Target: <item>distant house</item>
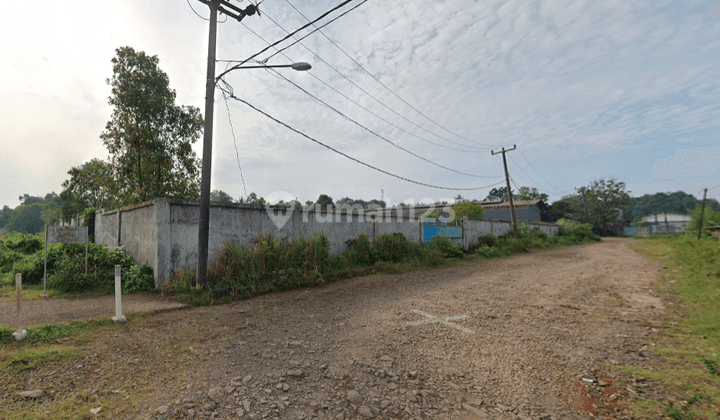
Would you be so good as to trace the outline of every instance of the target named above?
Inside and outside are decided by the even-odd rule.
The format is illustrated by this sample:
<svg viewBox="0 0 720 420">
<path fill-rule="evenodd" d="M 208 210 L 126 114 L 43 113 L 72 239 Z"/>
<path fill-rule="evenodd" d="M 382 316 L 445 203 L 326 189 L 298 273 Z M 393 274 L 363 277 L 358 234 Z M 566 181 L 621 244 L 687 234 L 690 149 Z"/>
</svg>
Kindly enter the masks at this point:
<svg viewBox="0 0 720 420">
<path fill-rule="evenodd" d="M 666 233 L 675 234 L 683 233 L 692 220 L 691 216 L 687 215 L 672 213 L 657 213 L 644 216 L 641 219 L 643 223 L 639 232 L 642 235 L 657 233 L 668 234 Z"/>
<path fill-rule="evenodd" d="M 526 223 L 530 221 L 542 222 L 547 221 L 548 206 L 541 200 L 518 200 L 513 202 L 515 209 L 515 214 L 518 222 Z M 510 210 L 510 203 L 506 201 L 484 201 L 479 203 L 485 210 L 485 219 L 500 220 L 511 221 Z"/>
</svg>

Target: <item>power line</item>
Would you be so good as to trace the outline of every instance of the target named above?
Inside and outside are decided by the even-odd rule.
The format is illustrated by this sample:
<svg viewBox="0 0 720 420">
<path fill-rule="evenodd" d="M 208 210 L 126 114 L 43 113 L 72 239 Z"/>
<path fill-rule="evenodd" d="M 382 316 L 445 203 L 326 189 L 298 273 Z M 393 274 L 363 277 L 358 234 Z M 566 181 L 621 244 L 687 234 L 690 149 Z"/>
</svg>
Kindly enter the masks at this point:
<svg viewBox="0 0 720 420">
<path fill-rule="evenodd" d="M 346 56 L 371 77 L 382 86 L 408 106 L 422 116 L 434 124 L 447 132 L 472 143 L 478 144 L 489 147 L 495 147 L 490 145 L 485 144 L 468 139 L 448 129 L 440 124 L 420 111 L 404 99 L 383 83 L 375 76 L 367 70 L 346 52 L 335 42 L 324 33 L 321 30 L 320 33 L 341 51 Z M 309 19 L 301 12 L 288 0 L 285 1 L 304 18 L 309 21 Z"/>
<path fill-rule="evenodd" d="M 491 185 L 481 187 L 469 188 L 458 188 L 438 186 L 415 181 L 392 173 L 379 168 L 359 160 L 317 140 L 279 120 L 267 113 L 263 111 L 246 101 L 237 97 L 230 93 L 228 96 L 246 105 L 252 109 L 264 115 L 275 122 L 328 149 L 349 159 L 369 168 L 401 180 L 419 185 L 438 189 L 462 191 L 471 190 L 478 190 L 488 188 L 502 183 L 502 181 Z"/>
<path fill-rule="evenodd" d="M 232 122 L 229 106 L 227 100 L 227 96 L 223 93 L 223 98 L 225 103 L 231 132 L 233 138 L 234 146 L 236 152 L 236 156 L 244 191 L 245 194 L 244 197 L 248 197 L 246 186 L 242 169 L 239 157 L 239 153 L 236 141 L 236 137 L 234 132 L 234 128 Z"/>
<path fill-rule="evenodd" d="M 222 73 L 214 79 L 216 82 L 229 72 L 240 67 L 244 63 L 253 59 L 269 49 L 283 42 L 302 30 L 310 26 L 316 22 L 324 18 L 331 13 L 336 10 L 344 6 L 354 0 L 346 0 L 341 3 L 320 16 L 313 21 L 305 25 L 304 25 L 280 40 L 272 44 L 258 52 Z M 367 1 L 368 0 L 364 0 L 363 3 Z"/>
<path fill-rule="evenodd" d="M 373 95 L 346 76 L 308 47 L 301 43 L 299 44 L 305 48 L 305 49 L 354 86 L 391 112 L 418 128 L 434 136 L 451 143 L 464 147 L 474 147 L 472 146 L 457 142 L 430 131 L 404 116 L 399 113 L 378 99 Z M 277 22 L 270 16 L 265 13 L 265 16 L 273 22 L 277 26 L 285 32 L 289 34 L 287 30 Z M 313 75 L 313 76 L 324 84 L 347 98 L 346 96 Z M 489 146 L 484 149 L 470 152 L 479 153 L 489 150 Z M 355 103 L 370 112 L 370 111 L 353 101 Z M 285 54 L 282 55 L 289 59 Z M 282 50 L 278 50 L 279 54 Z M 450 147 L 440 145 L 443 147 Z"/>
<path fill-rule="evenodd" d="M 550 186 L 558 192 L 561 190 L 556 187 L 556 186 L 551 183 L 545 178 L 543 176 L 532 164 L 528 158 L 524 155 L 520 149 L 517 150 L 521 153 L 520 154 L 534 171 Z"/>
<path fill-rule="evenodd" d="M 510 160 L 514 163 L 518 170 L 524 174 L 527 178 L 520 176 L 522 178 L 527 182 L 529 187 L 534 187 L 535 183 L 533 182 L 532 181 L 532 177 L 529 176 L 521 166 L 517 163 L 512 156 L 513 155 L 509 155 Z"/>
<path fill-rule="evenodd" d="M 400 130 L 420 140 L 434 145 L 452 150 L 459 151 L 466 153 L 484 153 L 484 151 L 478 150 L 473 150 L 461 149 L 445 145 L 431 141 L 410 132 L 375 113 L 330 85 L 326 82 L 318 77 L 312 72 L 308 72 L 309 75 L 350 102 L 354 104 L 372 115 L 395 128 Z M 353 82 L 307 47 L 301 43 L 301 45 L 336 72 L 369 96 L 388 109 L 400 117 L 405 119 L 412 124 L 428 132 L 445 140 L 462 146 L 466 145 L 449 140 L 435 134 L 414 123 L 396 112 L 360 87 Z M 243 23 L 246 28 L 257 37 L 266 43 L 271 44 L 265 39 Z M 287 33 L 287 31 L 270 17 L 265 14 L 269 19 Z M 282 55 L 291 62 L 296 61 L 293 60 L 283 52 Z M 235 60 L 216 60 L 223 62 L 238 62 Z"/>
<path fill-rule="evenodd" d="M 189 0 L 186 0 L 188 5 L 191 9 L 195 15 L 196 15 L 200 18 L 206 21 L 208 21 L 211 19 L 206 18 L 201 15 L 194 9 Z M 227 15 L 225 15 L 225 20 L 223 21 L 218 21 L 218 23 L 225 23 L 227 20 Z"/>
<path fill-rule="evenodd" d="M 400 146 L 383 136 L 373 131 L 367 127 L 361 124 L 330 105 L 314 95 L 273 69 L 269 68 L 274 73 L 303 92 L 317 102 L 335 112 L 347 120 L 353 123 L 367 131 L 373 135 L 381 139 L 395 147 L 413 156 L 426 162 L 449 171 L 472 177 L 481 178 L 501 178 L 499 177 L 475 175 L 453 169 L 442 165 L 425 158 L 407 149 Z"/>
<path fill-rule="evenodd" d="M 316 28 L 316 29 L 305 35 L 289 45 L 281 49 L 267 57 L 264 61 L 266 61 L 270 59 L 279 53 L 293 46 L 314 33 L 318 31 L 322 28 L 328 25 L 348 13 L 354 10 L 359 7 L 363 4 L 369 0 L 364 0 L 360 3 L 349 10 L 339 15 L 323 25 L 318 27 L 313 24 Z"/>
</svg>

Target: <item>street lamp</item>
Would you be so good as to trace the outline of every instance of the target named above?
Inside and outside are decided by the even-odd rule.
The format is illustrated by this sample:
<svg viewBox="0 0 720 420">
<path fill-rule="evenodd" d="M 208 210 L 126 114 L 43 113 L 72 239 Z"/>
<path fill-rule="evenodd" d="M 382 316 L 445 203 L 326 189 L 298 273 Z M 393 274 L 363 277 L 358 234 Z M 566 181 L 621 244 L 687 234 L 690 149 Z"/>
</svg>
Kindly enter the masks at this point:
<svg viewBox="0 0 720 420">
<path fill-rule="evenodd" d="M 201 288 L 207 284 L 207 274 L 209 238 L 209 225 L 212 143 L 214 104 L 214 92 L 217 80 L 229 72 L 237 69 L 258 68 L 270 68 L 289 67 L 297 71 L 306 71 L 311 69 L 311 65 L 303 62 L 281 65 L 264 65 L 236 66 L 226 71 L 216 78 L 215 73 L 215 61 L 217 13 L 218 0 L 211 0 L 210 31 L 206 88 L 205 119 L 201 181 L 201 189 L 198 242 L 198 261 L 196 275 L 196 287 Z"/>
</svg>

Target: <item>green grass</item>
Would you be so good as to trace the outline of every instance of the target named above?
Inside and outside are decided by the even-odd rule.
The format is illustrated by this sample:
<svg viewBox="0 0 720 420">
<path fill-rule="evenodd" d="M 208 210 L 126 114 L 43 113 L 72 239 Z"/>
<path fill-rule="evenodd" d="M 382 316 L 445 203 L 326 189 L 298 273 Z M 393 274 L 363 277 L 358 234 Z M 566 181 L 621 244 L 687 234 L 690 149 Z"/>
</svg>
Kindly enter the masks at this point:
<svg viewBox="0 0 720 420">
<path fill-rule="evenodd" d="M 720 349 L 720 262 L 720 243 L 715 240 L 698 240 L 682 235 L 640 240 L 632 245 L 634 249 L 667 267 L 667 275 L 655 287 L 656 291 L 666 298 L 679 302 L 680 308 L 669 312 L 666 318 L 662 320 L 666 327 L 661 330 L 661 343 L 652 350 L 662 357 L 662 365 L 656 370 L 643 369 L 631 366 L 621 366 L 616 368 L 637 377 L 650 378 L 671 397 L 666 401 L 641 398 L 643 403 L 634 405 L 641 412 L 661 413 L 673 419 L 714 419 L 720 416 L 720 378 L 718 365 Z"/>
</svg>

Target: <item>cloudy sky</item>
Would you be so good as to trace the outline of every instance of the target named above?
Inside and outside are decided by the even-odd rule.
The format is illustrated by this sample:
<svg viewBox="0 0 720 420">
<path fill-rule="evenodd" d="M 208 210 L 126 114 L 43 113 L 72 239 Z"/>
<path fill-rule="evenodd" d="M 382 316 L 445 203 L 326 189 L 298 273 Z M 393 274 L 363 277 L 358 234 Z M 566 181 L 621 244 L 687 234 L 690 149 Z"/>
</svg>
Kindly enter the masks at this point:
<svg viewBox="0 0 720 420">
<path fill-rule="evenodd" d="M 282 190 L 304 202 L 326 192 L 333 197 L 380 198 L 382 190 L 389 203 L 456 197 L 484 198 L 492 185 L 503 181 L 502 157 L 489 151 L 518 146 L 507 155 L 510 174 L 516 185 L 533 186 L 557 199 L 594 180 L 615 178 L 626 183 L 633 196 L 681 190 L 697 195 L 702 188 L 720 185 L 719 98 L 720 6 L 709 2 L 585 1 L 415 0 L 411 2 L 354 1 L 322 20 L 321 24 L 359 4 L 358 8 L 267 61 L 273 65 L 305 60 L 314 66 L 310 71 L 248 69 L 231 72 L 225 78 L 237 96 L 310 137 L 377 168 L 417 182 L 450 188 L 481 188 L 467 191 L 438 189 L 407 182 L 349 160 L 280 125 L 242 103 L 229 99 L 229 115 L 221 92 L 216 92 L 212 187 L 238 197 L 254 192 L 263 197 Z M 208 31 L 208 8 L 196 0 L 35 1 L 18 8 L 13 1 L 0 4 L 0 178 L 0 205 L 18 206 L 20 194 L 42 195 L 60 191 L 69 169 L 93 158 L 107 158 L 107 152 L 99 137 L 111 115 L 106 80 L 112 76 L 111 60 L 119 46 L 129 46 L 158 57 L 177 94 L 177 103 L 203 108 Z M 273 42 L 308 22 L 292 6 L 312 20 L 338 4 L 341 0 L 266 0 L 259 6 L 264 15 L 218 25 L 218 60 L 246 59 Z M 271 49 L 257 58 L 264 59 L 277 50 Z M 199 141 L 194 148 L 200 157 L 203 149 Z M 245 8 L 249 0 L 231 2 Z"/>
</svg>

